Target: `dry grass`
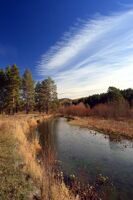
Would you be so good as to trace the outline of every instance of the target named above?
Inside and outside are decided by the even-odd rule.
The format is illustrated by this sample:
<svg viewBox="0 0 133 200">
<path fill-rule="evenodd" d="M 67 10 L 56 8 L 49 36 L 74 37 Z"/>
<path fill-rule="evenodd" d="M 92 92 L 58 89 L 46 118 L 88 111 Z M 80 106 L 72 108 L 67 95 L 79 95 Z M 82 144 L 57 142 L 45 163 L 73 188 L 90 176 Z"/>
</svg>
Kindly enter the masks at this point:
<svg viewBox="0 0 133 200">
<path fill-rule="evenodd" d="M 16 117 L 11 117 L 13 118 L 8 117 L 10 118 L 5 118 L 0 122 L 6 127 L 6 131 L 10 132 L 10 133 L 16 140 L 18 144 L 18 149 L 19 153 L 23 159 L 24 169 L 26 172 L 30 174 L 35 181 L 40 182 L 41 180 L 42 175 L 42 171 L 40 165 L 37 163 L 36 156 L 37 153 L 41 148 L 37 140 L 38 139 L 33 140 L 32 142 L 28 141 L 27 136 L 28 135 L 30 134 L 31 128 L 35 127 L 37 125 L 36 120 L 32 119 L 27 119 L 29 120 L 23 118 L 24 119 L 20 118 L 16 119 Z"/>
<path fill-rule="evenodd" d="M 36 186 L 32 180 L 33 179 L 27 179 L 27 174 L 23 172 L 20 166 L 21 166 L 22 160 L 18 152 L 18 148 L 17 147 L 16 142 L 13 136 L 10 132 L 10 130 L 7 131 L 7 124 L 3 122 L 0 122 L 0 184 L 0 198 L 1 200 L 20 199 L 29 199 L 31 195 L 32 197 L 37 190 Z"/>
<path fill-rule="evenodd" d="M 58 199 L 65 200 L 79 200 L 79 199 L 78 195 L 76 198 L 71 194 L 70 193 L 70 192 L 66 187 L 64 183 L 63 182 L 60 184 L 53 184 L 52 187 L 52 198 L 50 199 L 56 200 L 60 200 Z"/>
<path fill-rule="evenodd" d="M 89 117 L 83 118 L 76 117 L 75 119 L 70 121 L 70 123 L 74 125 L 78 125 L 83 127 L 87 127 L 93 129 L 103 131 L 104 133 L 111 134 L 115 134 L 117 136 L 124 136 L 128 138 L 133 138 L 133 119 L 128 120 L 126 119 L 122 119 L 118 121 L 118 120 L 109 119 L 105 119 L 93 117 Z"/>
<path fill-rule="evenodd" d="M 18 115 L 14 116 L 0 116 L 0 127 L 3 129 L 2 127 L 4 127 L 4 132 L 8 132 L 14 139 L 15 140 L 17 145 L 18 151 L 23 161 L 22 166 L 24 173 L 30 174 L 29 175 L 40 189 L 41 197 L 42 200 L 49 200 L 47 199 L 56 200 L 74 200 L 75 198 L 70 192 L 63 182 L 57 182 L 52 175 L 52 174 L 48 175 L 47 173 L 47 169 L 46 169 L 38 162 L 36 157 L 39 151 L 40 153 L 41 149 L 41 148 L 37 139 L 32 140 L 28 140 L 28 139 L 31 133 L 32 135 L 32 131 L 37 125 L 37 121 L 42 121 L 52 116 L 48 116 L 26 115 Z"/>
</svg>

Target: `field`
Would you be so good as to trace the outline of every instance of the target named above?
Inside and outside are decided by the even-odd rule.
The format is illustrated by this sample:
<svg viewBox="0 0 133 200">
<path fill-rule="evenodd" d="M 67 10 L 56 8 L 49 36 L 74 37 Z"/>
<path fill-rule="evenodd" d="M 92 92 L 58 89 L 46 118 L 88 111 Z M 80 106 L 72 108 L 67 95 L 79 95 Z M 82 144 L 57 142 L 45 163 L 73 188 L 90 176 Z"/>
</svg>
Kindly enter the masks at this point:
<svg viewBox="0 0 133 200">
<path fill-rule="evenodd" d="M 119 120 L 109 119 L 94 117 L 74 117 L 74 120 L 71 120 L 70 123 L 74 125 L 78 125 L 83 127 L 87 127 L 91 129 L 98 130 L 104 132 L 105 134 L 114 135 L 117 137 L 123 136 L 130 139 L 133 139 L 133 119 L 121 119 Z"/>
</svg>

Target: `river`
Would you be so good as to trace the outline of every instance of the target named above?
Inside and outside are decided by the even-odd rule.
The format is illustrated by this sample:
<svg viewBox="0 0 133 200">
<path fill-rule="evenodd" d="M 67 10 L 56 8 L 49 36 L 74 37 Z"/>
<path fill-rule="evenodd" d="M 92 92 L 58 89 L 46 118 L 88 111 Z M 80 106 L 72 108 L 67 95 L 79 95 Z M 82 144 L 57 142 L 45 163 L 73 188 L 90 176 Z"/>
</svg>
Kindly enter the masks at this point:
<svg viewBox="0 0 133 200">
<path fill-rule="evenodd" d="M 57 119 L 49 120 L 40 124 L 38 130 L 40 138 L 41 143 L 44 149 L 50 149 L 55 159 L 59 161 L 60 166 L 65 175 L 69 176 L 69 175 L 73 174 L 80 179 L 83 183 L 90 182 L 92 185 L 96 180 L 100 173 L 101 174 L 108 177 L 110 182 L 113 184 L 114 192 L 108 199 L 114 200 L 116 199 L 125 200 L 129 200 L 133 199 L 133 142 L 125 139 L 122 139 L 119 141 L 101 133 L 91 130 L 87 128 L 81 128 L 77 126 L 70 125 L 66 118 L 55 118 Z"/>
</svg>

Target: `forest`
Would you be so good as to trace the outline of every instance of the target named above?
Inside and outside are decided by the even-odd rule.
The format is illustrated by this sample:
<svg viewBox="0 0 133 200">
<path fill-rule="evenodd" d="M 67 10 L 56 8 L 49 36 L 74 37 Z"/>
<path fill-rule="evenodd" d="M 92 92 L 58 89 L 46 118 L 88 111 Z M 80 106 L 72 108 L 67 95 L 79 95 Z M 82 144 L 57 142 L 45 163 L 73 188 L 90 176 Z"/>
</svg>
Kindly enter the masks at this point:
<svg viewBox="0 0 133 200">
<path fill-rule="evenodd" d="M 88 97 L 81 98 L 74 100 L 73 99 L 73 104 L 77 104 L 81 102 L 84 102 L 82 103 L 87 104 L 92 108 L 98 104 L 111 102 L 116 100 L 117 101 L 118 101 L 123 98 L 125 100 L 128 102 L 130 107 L 132 108 L 133 106 L 133 89 L 131 88 L 126 89 L 122 90 L 119 89 L 115 87 L 109 87 L 107 92 L 106 93 L 96 94 L 92 95 Z"/>
<path fill-rule="evenodd" d="M 131 88 L 121 90 L 113 86 L 109 87 L 107 93 L 95 94 L 90 96 L 77 99 L 62 99 L 58 100 L 57 93 L 57 87 L 54 81 L 51 77 L 47 77 L 47 78 L 39 82 L 33 81 L 32 73 L 27 69 L 25 70 L 23 75 L 21 76 L 19 71 L 19 67 L 15 64 L 0 70 L 0 113 L 11 114 L 22 112 L 26 112 L 27 114 L 34 111 L 41 112 L 48 114 L 50 112 L 55 112 L 72 115 L 83 116 L 89 116 L 89 115 L 105 117 L 109 118 L 128 117 L 132 117 L 133 99 L 133 89 Z"/>
<path fill-rule="evenodd" d="M 13 65 L 8 67 L 4 69 L 0 69 L 0 113 L 13 114 L 22 111 L 26 111 L 24 112 L 28 113 L 32 111 L 36 111 L 48 113 L 51 109 L 55 110 L 58 103 L 57 94 L 57 90 L 55 82 L 49 77 L 41 81 L 36 83 L 33 79 L 32 74 L 27 68 L 22 76 L 20 76 L 19 68 L 15 64 Z"/>
<path fill-rule="evenodd" d="M 117 119 L 122 117 L 127 118 L 132 118 L 133 116 L 133 89 L 129 88 L 130 89 L 121 90 L 117 88 L 113 87 L 109 87 L 107 92 L 105 93 L 92 95 L 92 96 L 76 99 L 72 100 L 68 99 L 62 99 L 61 101 L 62 107 L 60 108 L 60 112 L 67 115 L 80 116 L 92 116 L 108 118 L 112 118 Z"/>
</svg>

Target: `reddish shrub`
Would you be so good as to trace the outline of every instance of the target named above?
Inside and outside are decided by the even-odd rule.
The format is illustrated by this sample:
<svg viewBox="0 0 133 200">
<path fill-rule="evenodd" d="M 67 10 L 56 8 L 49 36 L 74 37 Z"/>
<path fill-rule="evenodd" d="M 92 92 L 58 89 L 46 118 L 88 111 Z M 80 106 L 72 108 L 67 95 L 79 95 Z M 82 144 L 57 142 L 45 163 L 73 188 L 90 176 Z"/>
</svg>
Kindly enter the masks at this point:
<svg viewBox="0 0 133 200">
<path fill-rule="evenodd" d="M 72 105 L 63 107 L 60 108 L 60 113 L 62 113 L 64 115 L 81 116 L 93 116 L 107 118 L 111 118 L 115 119 L 120 118 L 129 118 L 133 117 L 133 112 L 130 108 L 128 102 L 124 100 L 124 101 L 119 102 L 115 102 L 106 104 L 99 104 L 94 107 L 95 108 L 90 109 L 90 107 L 87 107 L 82 103 L 76 105 Z"/>
<path fill-rule="evenodd" d="M 90 111 L 90 108 L 85 106 L 83 103 L 79 103 L 81 104 L 67 106 L 63 107 L 60 108 L 60 113 L 62 113 L 64 115 L 80 116 L 88 116 Z"/>
<path fill-rule="evenodd" d="M 97 105 L 91 110 L 90 115 L 91 115 L 107 118 L 120 118 L 124 117 L 129 118 L 132 116 L 132 113 L 128 103 L 129 102 L 123 101 L 119 102 L 116 102 L 108 104 L 99 104 Z"/>
</svg>

